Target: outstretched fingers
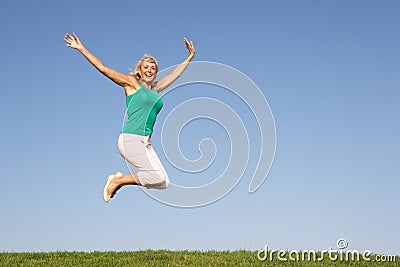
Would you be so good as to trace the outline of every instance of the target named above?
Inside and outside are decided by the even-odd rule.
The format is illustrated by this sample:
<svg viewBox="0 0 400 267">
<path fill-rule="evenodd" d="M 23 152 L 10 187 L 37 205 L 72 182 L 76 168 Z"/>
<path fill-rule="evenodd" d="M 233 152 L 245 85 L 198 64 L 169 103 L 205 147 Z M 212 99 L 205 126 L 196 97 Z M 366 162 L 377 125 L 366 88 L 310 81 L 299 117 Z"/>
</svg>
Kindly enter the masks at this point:
<svg viewBox="0 0 400 267">
<path fill-rule="evenodd" d="M 71 43 L 73 41 L 73 37 L 68 33 L 64 36 L 64 40 L 69 43 Z"/>
<path fill-rule="evenodd" d="M 66 33 L 64 37 L 64 39 L 67 43 L 66 46 L 77 49 L 80 47 L 82 47 L 82 43 L 80 41 L 78 37 L 75 33 L 69 34 L 70 33 Z"/>
<path fill-rule="evenodd" d="M 186 37 L 184 37 L 184 41 L 187 48 L 191 54 L 194 54 L 195 53 L 194 44 L 193 46 L 193 41 L 190 41 L 190 43 Z"/>
</svg>

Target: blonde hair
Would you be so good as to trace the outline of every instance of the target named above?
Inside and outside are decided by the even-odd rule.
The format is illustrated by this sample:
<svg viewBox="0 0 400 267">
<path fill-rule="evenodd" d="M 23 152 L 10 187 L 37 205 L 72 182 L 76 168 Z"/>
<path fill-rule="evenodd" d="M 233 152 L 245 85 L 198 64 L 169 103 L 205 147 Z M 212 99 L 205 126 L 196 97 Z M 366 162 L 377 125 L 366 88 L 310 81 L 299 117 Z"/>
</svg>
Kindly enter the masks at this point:
<svg viewBox="0 0 400 267">
<path fill-rule="evenodd" d="M 145 54 L 138 62 L 136 65 L 135 70 L 130 69 L 131 71 L 129 74 L 135 78 L 135 79 L 140 80 L 141 76 L 140 75 L 140 71 L 141 67 L 144 62 L 154 63 L 156 68 L 156 74 L 158 71 L 158 64 L 155 58 L 149 55 Z"/>
</svg>

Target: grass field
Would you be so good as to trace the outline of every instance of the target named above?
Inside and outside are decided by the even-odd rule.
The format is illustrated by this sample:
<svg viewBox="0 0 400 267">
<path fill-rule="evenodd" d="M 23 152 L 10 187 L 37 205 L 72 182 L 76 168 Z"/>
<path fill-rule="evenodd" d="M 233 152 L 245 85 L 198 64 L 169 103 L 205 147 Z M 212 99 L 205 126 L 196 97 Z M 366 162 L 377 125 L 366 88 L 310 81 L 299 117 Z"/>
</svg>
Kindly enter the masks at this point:
<svg viewBox="0 0 400 267">
<path fill-rule="evenodd" d="M 0 266 L 64 266 L 68 267 L 77 266 L 400 266 L 400 257 L 388 259 L 377 263 L 375 255 L 371 255 L 371 261 L 367 262 L 361 258 L 359 261 L 353 260 L 348 261 L 342 260 L 331 261 L 327 256 L 321 261 L 295 260 L 280 261 L 275 257 L 272 262 L 268 259 L 264 261 L 260 261 L 257 256 L 257 252 L 247 251 L 235 251 L 231 252 L 213 251 L 189 251 L 145 250 L 144 251 L 124 252 L 76 252 L 20 253 L 0 253 Z"/>
</svg>

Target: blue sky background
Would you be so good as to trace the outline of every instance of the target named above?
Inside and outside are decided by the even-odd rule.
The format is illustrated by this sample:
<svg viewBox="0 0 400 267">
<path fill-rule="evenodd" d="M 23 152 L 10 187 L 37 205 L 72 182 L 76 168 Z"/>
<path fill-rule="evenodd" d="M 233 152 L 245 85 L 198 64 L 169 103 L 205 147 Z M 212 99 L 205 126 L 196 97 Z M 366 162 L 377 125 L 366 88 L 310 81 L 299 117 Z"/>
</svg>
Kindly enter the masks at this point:
<svg viewBox="0 0 400 267">
<path fill-rule="evenodd" d="M 0 2 L 1 57 L 0 76 L 1 161 L 0 251 L 184 249 L 218 250 L 259 249 L 267 245 L 272 249 L 322 249 L 335 248 L 337 238 L 346 238 L 350 249 L 371 250 L 377 253 L 400 254 L 399 212 L 400 144 L 399 140 L 400 90 L 400 3 L 396 1 L 252 1 L 199 1 L 188 4 L 181 1 L 4 1 Z M 173 208 L 155 201 L 136 187 L 123 188 L 109 204 L 102 201 L 102 190 L 107 175 L 118 170 L 128 171 L 116 145 L 125 110 L 123 91 L 98 73 L 79 53 L 64 46 L 63 35 L 73 31 L 77 33 L 87 47 L 107 65 L 122 72 L 127 72 L 145 52 L 156 56 L 162 69 L 181 62 L 187 55 L 182 39 L 185 35 L 195 43 L 197 60 L 214 61 L 234 67 L 249 76 L 265 94 L 274 115 L 277 132 L 277 147 L 275 160 L 267 180 L 255 194 L 249 194 L 247 189 L 251 179 L 250 170 L 230 194 L 214 204 L 194 209 Z M 225 161 L 226 132 L 216 125 L 206 121 L 198 121 L 183 131 L 182 144 L 188 157 L 196 157 L 198 143 L 192 141 L 212 135 L 221 153 L 216 163 L 204 177 L 217 177 Z M 210 96 L 229 103 L 231 98 L 212 86 L 200 85 L 181 88 L 167 98 L 155 131 L 168 111 L 185 99 L 198 96 Z M 161 145 L 155 133 L 154 145 L 169 172 L 175 172 L 162 155 Z M 242 116 L 249 118 L 248 130 L 253 133 L 256 129 L 249 112 L 244 109 Z M 183 173 L 175 181 L 191 180 L 202 176 Z"/>
</svg>

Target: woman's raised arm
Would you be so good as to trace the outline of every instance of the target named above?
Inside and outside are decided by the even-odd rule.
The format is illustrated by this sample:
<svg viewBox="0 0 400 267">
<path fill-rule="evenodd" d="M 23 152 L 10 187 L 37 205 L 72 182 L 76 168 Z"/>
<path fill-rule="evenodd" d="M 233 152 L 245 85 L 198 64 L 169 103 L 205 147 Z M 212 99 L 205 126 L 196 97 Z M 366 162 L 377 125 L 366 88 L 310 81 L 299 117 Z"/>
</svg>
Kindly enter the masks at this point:
<svg viewBox="0 0 400 267">
<path fill-rule="evenodd" d="M 87 50 L 78 37 L 75 33 L 71 34 L 67 33 L 64 37 L 64 39 L 67 43 L 66 46 L 70 47 L 79 51 L 97 70 L 117 84 L 125 88 L 136 89 L 140 87 L 139 83 L 138 83 L 134 77 L 119 72 L 107 67 L 96 57 L 88 50 Z"/>
<path fill-rule="evenodd" d="M 195 51 L 194 46 L 192 41 L 189 42 L 185 37 L 184 39 L 185 45 L 189 52 L 189 56 L 182 62 L 170 73 L 157 82 L 155 86 L 155 89 L 159 92 L 163 90 L 173 83 L 184 71 L 187 67 L 190 62 L 193 58 L 195 54 Z"/>
</svg>

